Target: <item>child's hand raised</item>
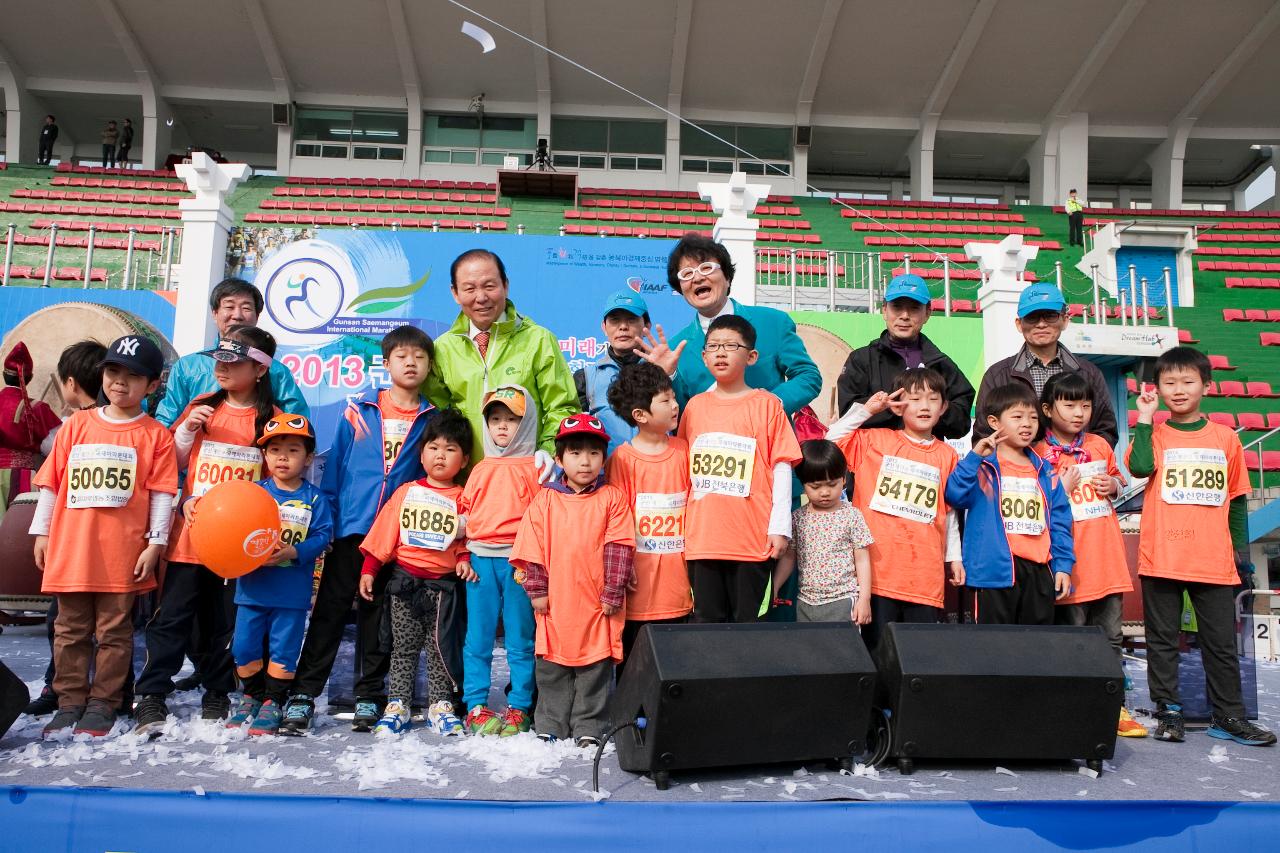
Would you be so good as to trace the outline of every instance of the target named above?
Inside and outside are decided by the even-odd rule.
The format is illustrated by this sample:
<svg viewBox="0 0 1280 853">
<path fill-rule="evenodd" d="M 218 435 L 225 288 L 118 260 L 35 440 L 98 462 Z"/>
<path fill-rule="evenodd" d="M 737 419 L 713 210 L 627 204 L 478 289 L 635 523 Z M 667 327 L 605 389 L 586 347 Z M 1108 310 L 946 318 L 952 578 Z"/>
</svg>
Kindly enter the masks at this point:
<svg viewBox="0 0 1280 853">
<path fill-rule="evenodd" d="M 1139 414 L 1138 423 L 1151 424 L 1155 413 L 1159 407 L 1159 398 L 1154 389 L 1149 390 L 1144 387 L 1136 400 L 1136 407 Z"/>
<path fill-rule="evenodd" d="M 204 427 L 214 412 L 214 408 L 207 405 L 202 405 L 194 408 L 183 423 L 182 427 L 189 431 L 194 432 Z"/>
<path fill-rule="evenodd" d="M 358 590 L 360 597 L 367 601 L 373 601 L 373 592 L 374 576 L 365 574 L 361 574 Z"/>
<path fill-rule="evenodd" d="M 983 438 L 973 445 L 972 452 L 984 458 L 990 456 L 996 449 L 999 444 L 1006 440 L 1007 436 L 1003 433 L 1003 427 L 997 429 L 987 436 Z"/>
<path fill-rule="evenodd" d="M 879 391 L 869 397 L 863 405 L 864 409 L 871 415 L 879 414 L 887 409 L 891 410 L 896 414 L 900 414 L 901 400 L 903 389 L 897 389 L 891 394 L 883 391 Z M 894 409 L 896 404 L 898 408 Z"/>
<path fill-rule="evenodd" d="M 464 581 L 474 583 L 479 581 L 479 576 L 472 567 L 469 561 L 459 561 L 455 567 L 456 574 Z"/>
</svg>

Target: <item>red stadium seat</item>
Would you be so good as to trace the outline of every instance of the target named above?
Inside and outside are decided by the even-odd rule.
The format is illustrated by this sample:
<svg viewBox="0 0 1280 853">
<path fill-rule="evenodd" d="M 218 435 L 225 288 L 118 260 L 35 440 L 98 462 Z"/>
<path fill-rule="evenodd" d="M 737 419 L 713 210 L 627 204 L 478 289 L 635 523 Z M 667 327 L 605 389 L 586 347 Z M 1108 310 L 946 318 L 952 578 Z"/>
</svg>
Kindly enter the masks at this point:
<svg viewBox="0 0 1280 853">
<path fill-rule="evenodd" d="M 1263 309 L 1246 309 L 1244 312 L 1244 316 L 1247 321 L 1254 322 L 1267 322 L 1267 312 Z"/>
<path fill-rule="evenodd" d="M 1223 322 L 1237 322 L 1246 320 L 1244 311 L 1240 309 L 1226 308 L 1222 309 Z"/>
<path fill-rule="evenodd" d="M 1266 431 L 1266 425 L 1263 415 L 1259 413 L 1242 412 L 1237 414 L 1238 420 L 1238 426 L 1242 429 L 1250 431 Z"/>
<path fill-rule="evenodd" d="M 1262 469 L 1266 471 L 1280 471 L 1280 451 L 1263 451 L 1261 460 L 1262 464 Z"/>
<path fill-rule="evenodd" d="M 1139 417 L 1139 413 L 1134 410 L 1128 410 L 1128 426 L 1132 429 L 1137 425 Z"/>
<path fill-rule="evenodd" d="M 1225 426 L 1234 429 L 1236 428 L 1236 421 L 1235 416 L 1230 413 L 1224 412 L 1211 412 L 1207 415 L 1211 422 Z"/>
<path fill-rule="evenodd" d="M 1219 381 L 1218 386 L 1219 395 L 1225 397 L 1245 397 L 1249 396 L 1246 391 L 1245 384 L 1241 381 Z"/>
<path fill-rule="evenodd" d="M 1208 357 L 1211 365 L 1211 369 L 1224 371 L 1235 370 L 1235 366 L 1230 364 L 1228 356 L 1210 354 Z"/>
<path fill-rule="evenodd" d="M 1260 334 L 1260 344 L 1265 347 L 1274 346 L 1280 346 L 1280 333 L 1264 332 Z"/>
<path fill-rule="evenodd" d="M 1271 398 L 1280 396 L 1273 392 L 1270 383 L 1262 381 L 1250 381 L 1246 383 L 1246 391 L 1250 397 L 1259 398 Z"/>
</svg>

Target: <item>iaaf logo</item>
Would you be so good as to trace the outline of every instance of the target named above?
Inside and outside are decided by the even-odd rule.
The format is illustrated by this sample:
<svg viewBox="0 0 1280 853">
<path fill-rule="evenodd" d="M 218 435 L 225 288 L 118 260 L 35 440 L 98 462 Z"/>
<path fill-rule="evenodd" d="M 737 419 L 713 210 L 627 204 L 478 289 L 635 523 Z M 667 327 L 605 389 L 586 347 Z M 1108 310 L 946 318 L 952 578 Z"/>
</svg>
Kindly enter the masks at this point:
<svg viewBox="0 0 1280 853">
<path fill-rule="evenodd" d="M 628 288 L 635 292 L 640 294 L 661 293 L 668 291 L 667 285 L 647 281 L 641 277 L 637 276 L 627 278 L 626 283 Z"/>
</svg>

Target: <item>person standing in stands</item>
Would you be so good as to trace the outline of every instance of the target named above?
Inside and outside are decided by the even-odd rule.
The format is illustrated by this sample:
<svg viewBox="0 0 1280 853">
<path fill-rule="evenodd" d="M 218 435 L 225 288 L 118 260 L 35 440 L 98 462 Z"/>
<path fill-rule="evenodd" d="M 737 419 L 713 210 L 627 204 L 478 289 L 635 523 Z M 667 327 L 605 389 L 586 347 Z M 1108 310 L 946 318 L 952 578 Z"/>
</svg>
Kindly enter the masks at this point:
<svg viewBox="0 0 1280 853">
<path fill-rule="evenodd" d="M 621 368 L 642 361 L 635 351 L 650 328 L 650 319 L 646 302 L 638 295 L 626 289 L 613 294 L 607 299 L 601 327 L 608 341 L 607 349 L 595 362 L 577 370 L 573 375 L 581 410 L 601 420 L 610 436 L 608 455 L 637 434 L 637 429 L 612 410 L 608 401 L 608 391 L 618 376 Z"/>
<path fill-rule="evenodd" d="M 894 277 L 886 288 L 881 312 L 887 329 L 876 339 L 850 353 L 837 380 L 838 409 L 843 415 L 853 403 L 864 403 L 877 392 L 890 393 L 895 389 L 898 377 L 908 369 L 929 368 L 941 375 L 945 382 L 943 400 L 947 406 L 932 432 L 935 437 L 947 439 L 960 438 L 970 430 L 974 389 L 959 367 L 920 331 L 931 315 L 930 295 L 927 284 L 921 277 L 909 273 Z M 891 402 L 887 409 L 866 421 L 861 428 L 902 429 L 904 402 Z"/>
<path fill-rule="evenodd" d="M 59 131 L 54 115 L 50 114 L 45 116 L 45 120 L 40 130 L 37 165 L 50 165 L 53 146 L 56 141 Z"/>
<path fill-rule="evenodd" d="M 1071 188 L 1064 206 L 1069 221 L 1069 245 L 1076 246 L 1083 246 L 1083 219 L 1084 203 L 1078 198 L 1076 188 Z"/>
<path fill-rule="evenodd" d="M 101 134 L 101 139 L 103 155 L 103 168 L 116 168 L 116 146 L 120 135 L 115 121 L 108 121 Z"/>
<path fill-rule="evenodd" d="M 116 159 L 118 164 L 122 167 L 127 168 L 128 156 L 131 149 L 134 134 L 134 130 L 131 119 L 125 117 L 120 133 Z"/>
<path fill-rule="evenodd" d="M 1109 391 L 1099 369 L 1089 360 L 1077 357 L 1058 342 L 1069 321 L 1065 313 L 1065 300 L 1057 287 L 1047 282 L 1028 285 L 1020 294 L 1016 324 L 1025 341 L 1019 352 L 990 366 L 983 377 L 977 395 L 976 410 L 983 413 L 987 397 L 994 389 L 1012 382 L 1027 386 L 1038 400 L 1050 377 L 1062 373 L 1077 373 L 1089 383 L 1095 403 L 1090 420 L 1084 431 L 1100 436 L 1113 449 L 1118 439 L 1116 418 Z M 972 437 L 974 443 L 989 435 L 992 429 L 981 415 L 974 422 Z"/>
</svg>

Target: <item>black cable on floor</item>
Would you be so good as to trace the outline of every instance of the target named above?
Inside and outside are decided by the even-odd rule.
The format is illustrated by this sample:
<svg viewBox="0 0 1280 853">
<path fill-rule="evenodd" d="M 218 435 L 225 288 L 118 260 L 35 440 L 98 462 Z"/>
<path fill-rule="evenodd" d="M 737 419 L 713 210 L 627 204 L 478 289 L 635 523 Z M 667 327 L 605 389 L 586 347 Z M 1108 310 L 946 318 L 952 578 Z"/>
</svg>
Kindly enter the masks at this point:
<svg viewBox="0 0 1280 853">
<path fill-rule="evenodd" d="M 606 733 L 598 746 L 593 762 L 593 770 L 592 781 L 594 793 L 599 793 L 599 767 L 605 748 L 611 739 L 621 730 L 632 727 L 642 730 L 647 726 L 647 720 L 643 717 L 617 725 Z"/>
</svg>

